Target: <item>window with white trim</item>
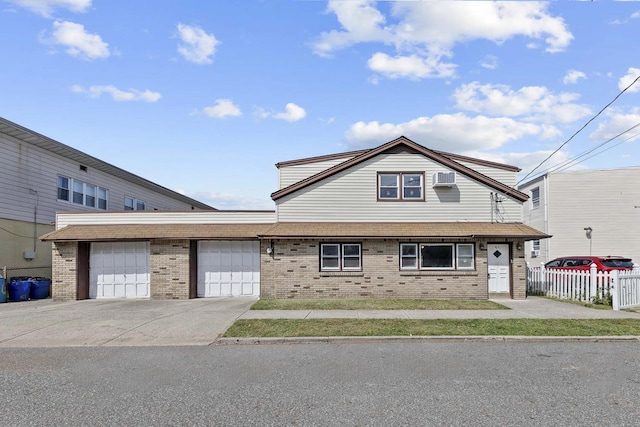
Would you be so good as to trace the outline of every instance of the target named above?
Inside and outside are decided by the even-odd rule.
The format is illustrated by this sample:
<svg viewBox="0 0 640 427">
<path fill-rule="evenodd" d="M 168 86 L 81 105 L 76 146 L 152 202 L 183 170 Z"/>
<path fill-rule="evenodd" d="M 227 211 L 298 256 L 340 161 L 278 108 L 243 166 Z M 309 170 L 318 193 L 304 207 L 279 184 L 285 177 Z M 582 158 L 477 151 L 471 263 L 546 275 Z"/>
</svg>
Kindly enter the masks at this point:
<svg viewBox="0 0 640 427">
<path fill-rule="evenodd" d="M 537 187 L 531 190 L 531 204 L 532 208 L 538 208 L 540 205 L 540 191 L 539 187 Z"/>
<path fill-rule="evenodd" d="M 124 201 L 124 210 L 145 210 L 146 208 L 146 204 L 145 202 L 131 197 L 125 196 Z"/>
<path fill-rule="evenodd" d="M 320 245 L 320 271 L 361 271 L 362 267 L 362 255 L 361 244 L 347 243 L 340 244 L 334 243 L 329 243 Z"/>
<path fill-rule="evenodd" d="M 378 200 L 390 200 L 407 201 L 424 200 L 424 173 L 378 173 Z"/>
<path fill-rule="evenodd" d="M 475 266 L 474 243 L 400 243 L 400 270 L 474 270 Z"/>
<path fill-rule="evenodd" d="M 107 210 L 108 206 L 108 190 L 104 188 L 78 180 L 63 176 L 58 176 L 57 200 L 71 203 L 101 210 Z"/>
</svg>

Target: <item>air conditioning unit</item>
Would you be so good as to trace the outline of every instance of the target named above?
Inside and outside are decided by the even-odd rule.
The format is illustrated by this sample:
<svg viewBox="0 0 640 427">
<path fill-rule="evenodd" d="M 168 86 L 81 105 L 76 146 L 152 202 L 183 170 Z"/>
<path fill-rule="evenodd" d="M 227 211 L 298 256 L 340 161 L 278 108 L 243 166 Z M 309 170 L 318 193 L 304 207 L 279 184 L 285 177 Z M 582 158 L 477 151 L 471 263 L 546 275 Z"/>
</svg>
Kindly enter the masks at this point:
<svg viewBox="0 0 640 427">
<path fill-rule="evenodd" d="M 435 187 L 451 187 L 456 185 L 456 176 L 455 172 L 438 172 L 433 175 L 432 186 Z"/>
<path fill-rule="evenodd" d="M 535 258 L 540 256 L 540 251 L 538 250 L 532 250 L 531 255 L 532 258 Z"/>
</svg>

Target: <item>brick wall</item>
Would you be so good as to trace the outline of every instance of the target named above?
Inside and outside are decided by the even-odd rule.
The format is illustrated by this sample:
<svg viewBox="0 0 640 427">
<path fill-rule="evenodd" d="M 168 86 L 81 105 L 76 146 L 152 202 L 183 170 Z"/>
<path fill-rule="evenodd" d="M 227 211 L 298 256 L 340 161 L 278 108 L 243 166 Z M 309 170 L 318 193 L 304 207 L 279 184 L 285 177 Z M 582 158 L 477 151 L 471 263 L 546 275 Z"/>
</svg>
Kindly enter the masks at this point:
<svg viewBox="0 0 640 427">
<path fill-rule="evenodd" d="M 488 299 L 487 262 L 487 251 L 479 251 L 476 243 L 475 257 L 476 267 L 474 271 L 399 271 L 399 240 L 372 240 L 356 241 L 352 243 L 362 243 L 362 272 L 319 272 L 319 242 L 307 240 L 273 240 L 274 251 L 272 255 L 265 254 L 267 242 L 262 242 L 261 255 L 262 268 L 261 273 L 261 297 L 266 298 L 374 298 Z M 524 298 L 524 259 L 518 259 L 513 268 L 514 298 Z"/>
<path fill-rule="evenodd" d="M 78 299 L 78 287 L 77 266 L 78 246 L 78 242 L 56 242 L 52 244 L 52 278 L 51 293 L 53 301 L 72 301 Z"/>
<path fill-rule="evenodd" d="M 189 299 L 189 266 L 190 244 L 189 240 L 152 240 L 150 246 L 150 295 L 151 299 Z"/>
</svg>

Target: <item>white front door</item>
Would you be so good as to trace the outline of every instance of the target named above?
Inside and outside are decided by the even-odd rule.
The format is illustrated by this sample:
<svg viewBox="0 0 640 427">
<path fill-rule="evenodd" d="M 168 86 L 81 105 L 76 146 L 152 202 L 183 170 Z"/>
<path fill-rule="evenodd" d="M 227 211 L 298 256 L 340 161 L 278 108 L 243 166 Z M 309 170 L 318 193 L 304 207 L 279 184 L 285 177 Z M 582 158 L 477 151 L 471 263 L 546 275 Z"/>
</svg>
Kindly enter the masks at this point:
<svg viewBox="0 0 640 427">
<path fill-rule="evenodd" d="M 89 298 L 149 298 L 150 279 L 149 258 L 150 250 L 149 242 L 97 242 L 91 244 L 90 259 L 90 277 Z"/>
<path fill-rule="evenodd" d="M 509 244 L 487 244 L 488 272 L 488 289 L 489 293 L 509 293 L 510 275 Z"/>
<path fill-rule="evenodd" d="M 260 245 L 258 241 L 198 241 L 198 272 L 197 297 L 241 296 L 260 296 Z"/>
</svg>

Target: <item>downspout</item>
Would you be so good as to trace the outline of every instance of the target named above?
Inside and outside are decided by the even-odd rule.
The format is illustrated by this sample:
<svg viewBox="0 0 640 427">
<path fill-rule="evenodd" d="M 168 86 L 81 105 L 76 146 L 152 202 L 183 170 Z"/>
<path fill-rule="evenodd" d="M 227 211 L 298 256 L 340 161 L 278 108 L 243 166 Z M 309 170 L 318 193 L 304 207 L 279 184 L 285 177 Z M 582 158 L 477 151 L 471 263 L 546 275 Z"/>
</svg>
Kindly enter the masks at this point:
<svg viewBox="0 0 640 427">
<path fill-rule="evenodd" d="M 37 231 L 37 212 L 39 201 L 39 193 L 35 190 L 33 189 L 29 189 L 30 194 L 36 196 L 36 202 L 34 208 L 33 227 L 33 250 L 34 254 L 36 253 Z"/>
</svg>

